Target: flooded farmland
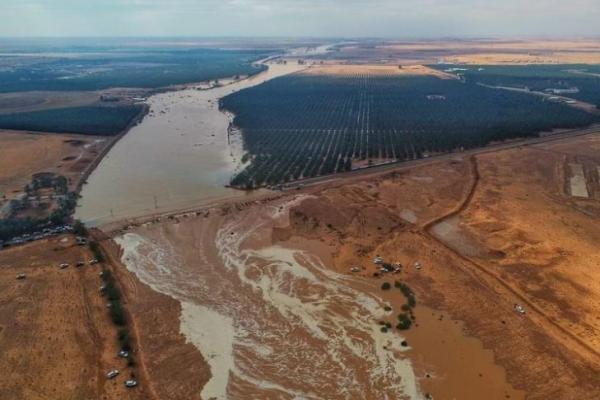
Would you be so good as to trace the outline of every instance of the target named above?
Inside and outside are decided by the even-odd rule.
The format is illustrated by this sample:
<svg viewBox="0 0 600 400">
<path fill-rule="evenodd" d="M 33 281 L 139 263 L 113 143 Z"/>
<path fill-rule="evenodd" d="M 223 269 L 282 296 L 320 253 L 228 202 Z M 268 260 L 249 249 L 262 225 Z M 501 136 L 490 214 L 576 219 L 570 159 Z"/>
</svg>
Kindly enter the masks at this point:
<svg viewBox="0 0 600 400">
<path fill-rule="evenodd" d="M 146 100 L 151 110 L 143 121 L 124 136 L 101 162 L 83 187 L 76 217 L 89 225 L 94 226 L 125 218 L 201 205 L 228 197 L 245 196 L 244 192 L 225 188 L 240 162 L 241 152 L 241 139 L 238 134 L 228 138 L 227 132 L 231 117 L 219 111 L 218 102 L 223 96 L 256 85 L 273 78 L 299 70 L 303 66 L 270 64 L 269 70 L 251 78 L 202 91 L 196 87 L 155 95 Z"/>
</svg>

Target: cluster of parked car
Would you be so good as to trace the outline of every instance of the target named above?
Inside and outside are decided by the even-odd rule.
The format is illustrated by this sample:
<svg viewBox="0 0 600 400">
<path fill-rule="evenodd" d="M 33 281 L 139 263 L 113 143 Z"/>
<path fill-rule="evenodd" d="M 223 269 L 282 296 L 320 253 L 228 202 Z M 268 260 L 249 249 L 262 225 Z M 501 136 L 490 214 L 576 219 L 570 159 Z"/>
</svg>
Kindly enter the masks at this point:
<svg viewBox="0 0 600 400">
<path fill-rule="evenodd" d="M 135 380 L 133 374 L 132 375 L 130 379 L 124 381 L 124 385 L 128 388 L 133 388 L 137 386 L 138 384 L 137 380 Z M 117 377 L 120 373 L 120 371 L 116 369 L 114 369 L 109 371 L 106 375 L 107 380 L 108 379 L 113 379 Z M 119 357 L 124 358 L 128 358 L 129 356 L 129 352 L 125 350 L 120 350 L 118 354 Z"/>
<path fill-rule="evenodd" d="M 62 225 L 55 227 L 49 228 L 45 228 L 41 231 L 39 231 L 29 234 L 24 234 L 20 236 L 15 237 L 7 241 L 0 240 L 0 249 L 7 247 L 16 246 L 24 244 L 30 242 L 47 238 L 52 236 L 73 232 L 73 227 L 69 225 Z"/>
<path fill-rule="evenodd" d="M 117 377 L 120 373 L 120 371 L 116 369 L 109 371 L 106 375 L 107 379 L 113 379 Z M 124 382 L 124 384 L 127 388 L 131 388 L 136 387 L 138 383 L 135 379 L 129 379 Z"/>
<path fill-rule="evenodd" d="M 84 261 L 79 261 L 74 265 L 78 268 L 80 268 L 86 265 L 86 262 Z M 65 269 L 69 267 L 71 265 L 68 263 L 63 263 L 59 264 L 59 266 L 60 269 Z M 98 264 L 99 261 L 96 259 L 92 259 L 88 261 L 87 264 L 92 265 Z"/>
</svg>

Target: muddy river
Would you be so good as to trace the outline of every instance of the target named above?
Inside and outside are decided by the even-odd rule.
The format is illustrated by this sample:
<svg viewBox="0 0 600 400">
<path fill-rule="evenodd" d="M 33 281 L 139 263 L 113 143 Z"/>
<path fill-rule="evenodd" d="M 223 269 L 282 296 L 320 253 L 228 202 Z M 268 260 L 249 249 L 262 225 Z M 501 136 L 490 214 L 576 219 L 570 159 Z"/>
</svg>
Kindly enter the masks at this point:
<svg viewBox="0 0 600 400">
<path fill-rule="evenodd" d="M 218 106 L 219 99 L 233 92 L 257 85 L 267 80 L 300 70 L 301 66 L 291 63 L 287 65 L 269 64 L 269 70 L 246 80 L 228 83 L 223 86 L 201 91 L 196 87 L 152 96 L 147 101 L 150 107 L 150 113 L 118 142 L 91 175 L 82 190 L 76 217 L 91 226 L 101 225 L 119 219 L 201 205 L 235 196 L 245 196 L 244 192 L 226 188 L 230 178 L 240 166 L 242 146 L 239 134 L 228 137 L 227 130 L 231 117 L 219 111 Z"/>
</svg>

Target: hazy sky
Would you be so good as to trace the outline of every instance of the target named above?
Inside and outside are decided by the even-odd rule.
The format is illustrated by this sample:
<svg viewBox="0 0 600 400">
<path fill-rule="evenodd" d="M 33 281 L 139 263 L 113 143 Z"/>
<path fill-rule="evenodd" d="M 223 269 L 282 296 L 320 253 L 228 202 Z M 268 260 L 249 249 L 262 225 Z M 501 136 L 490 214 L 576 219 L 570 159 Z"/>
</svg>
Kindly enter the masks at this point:
<svg viewBox="0 0 600 400">
<path fill-rule="evenodd" d="M 284 36 L 322 36 L 435 37 L 468 36 L 600 36 L 600 0 L 283 0 L 0 0 L 0 36 Z"/>
</svg>

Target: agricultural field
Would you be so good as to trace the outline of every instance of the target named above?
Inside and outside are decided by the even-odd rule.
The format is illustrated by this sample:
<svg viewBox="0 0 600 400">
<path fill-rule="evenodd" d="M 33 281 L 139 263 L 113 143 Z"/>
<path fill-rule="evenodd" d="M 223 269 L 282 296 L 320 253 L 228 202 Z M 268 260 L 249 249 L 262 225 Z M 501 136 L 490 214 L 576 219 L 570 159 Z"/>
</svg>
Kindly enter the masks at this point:
<svg viewBox="0 0 600 400">
<path fill-rule="evenodd" d="M 128 105 L 115 107 L 107 106 L 94 106 L 74 107 L 7 114 L 0 114 L 0 129 L 35 131 L 45 132 L 76 133 L 94 135 L 115 135 L 123 131 L 137 117 L 142 113 L 144 106 L 138 105 Z"/>
<path fill-rule="evenodd" d="M 517 66 L 497 65 L 493 66 L 487 65 L 436 65 L 431 67 L 444 71 L 452 71 L 456 74 L 462 76 L 469 82 L 476 82 L 492 86 L 514 87 L 522 89 L 526 88 L 533 91 L 546 91 L 550 94 L 554 88 L 564 92 L 565 96 L 592 104 L 600 108 L 600 65 L 567 64 L 569 65 L 531 65 Z"/>
<path fill-rule="evenodd" d="M 47 53 L 48 49 L 37 48 L 27 53 L 15 50 L 0 57 L 0 93 L 36 91 L 93 91 L 116 87 L 157 88 L 194 82 L 198 82 L 239 75 L 252 75 L 265 69 L 265 66 L 257 66 L 253 63 L 269 55 L 269 51 L 247 50 L 149 48 L 144 47 L 128 48 L 67 47 L 55 53 Z"/>
<path fill-rule="evenodd" d="M 330 75 L 313 73 L 300 73 L 276 79 L 259 86 L 230 95 L 222 100 L 221 107 L 235 114 L 234 125 L 241 130 L 244 144 L 246 168 L 232 179 L 232 186 L 250 188 L 277 184 L 305 177 L 311 177 L 349 170 L 374 163 L 417 159 L 436 154 L 481 146 L 510 139 L 536 136 L 541 132 L 561 128 L 572 128 L 589 125 L 597 120 L 596 116 L 525 93 L 502 91 L 484 87 L 468 80 L 446 79 L 424 75 L 355 73 Z"/>
</svg>

